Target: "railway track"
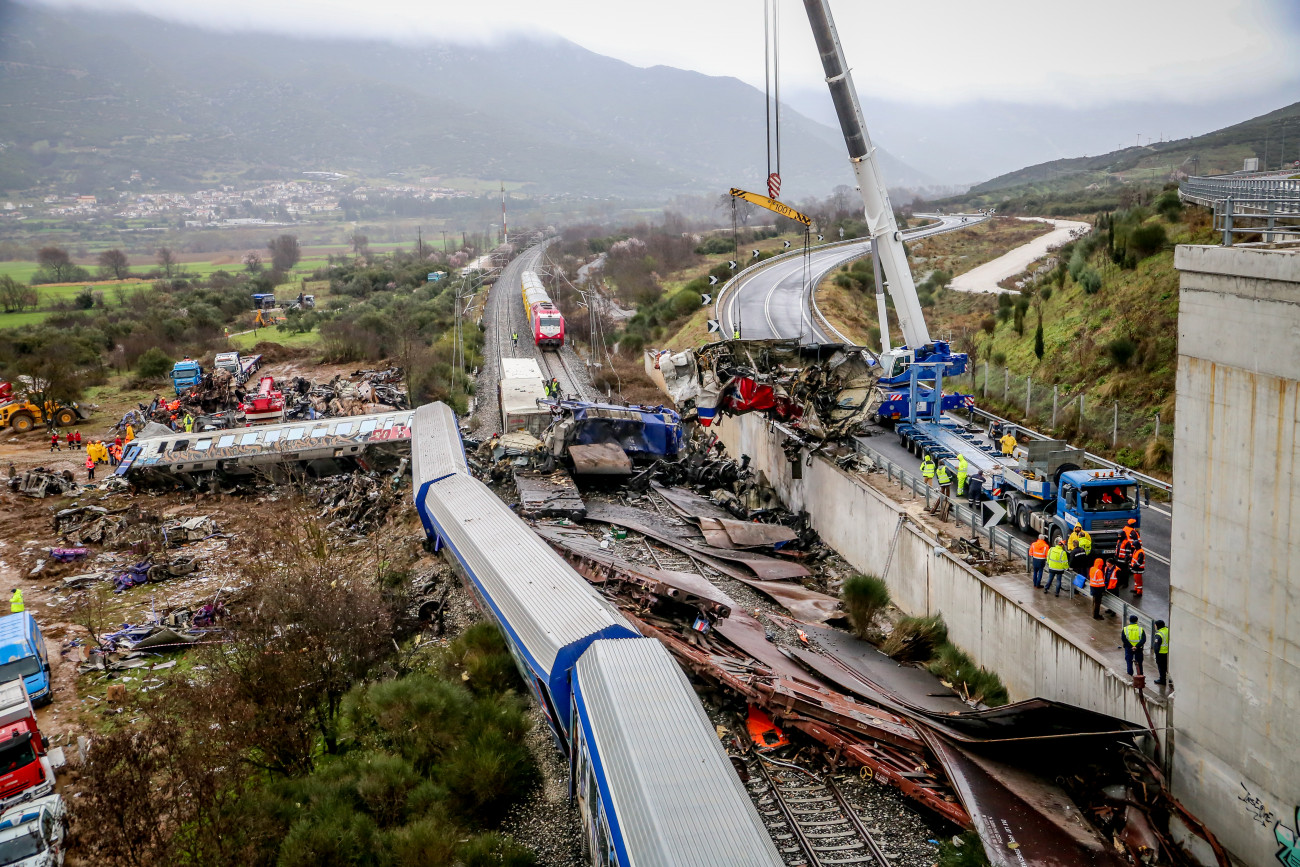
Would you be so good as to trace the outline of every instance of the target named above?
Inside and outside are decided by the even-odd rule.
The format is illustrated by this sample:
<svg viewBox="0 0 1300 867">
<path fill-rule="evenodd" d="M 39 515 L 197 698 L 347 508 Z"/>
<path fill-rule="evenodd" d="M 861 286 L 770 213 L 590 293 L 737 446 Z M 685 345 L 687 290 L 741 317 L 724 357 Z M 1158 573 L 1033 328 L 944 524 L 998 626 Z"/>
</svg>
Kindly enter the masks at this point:
<svg viewBox="0 0 1300 867">
<path fill-rule="evenodd" d="M 561 350 L 552 351 L 538 350 L 541 365 L 548 376 L 559 380 L 562 394 L 567 397 L 571 396 L 579 400 L 586 400 L 585 390 L 581 385 L 581 381 L 571 372 L 568 361 Z"/>
<path fill-rule="evenodd" d="M 762 755 L 751 749 L 740 758 L 744 771 L 742 778 L 786 864 L 790 867 L 886 867 L 892 863 L 860 819 L 831 777 L 818 775 L 798 765 Z"/>
</svg>

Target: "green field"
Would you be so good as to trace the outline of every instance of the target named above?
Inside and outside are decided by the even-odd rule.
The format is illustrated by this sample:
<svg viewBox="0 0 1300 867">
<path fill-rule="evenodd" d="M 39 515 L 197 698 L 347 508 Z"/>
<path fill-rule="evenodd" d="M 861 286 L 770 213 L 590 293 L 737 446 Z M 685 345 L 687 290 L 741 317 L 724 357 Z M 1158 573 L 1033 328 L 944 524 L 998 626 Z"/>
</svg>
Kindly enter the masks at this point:
<svg viewBox="0 0 1300 867">
<path fill-rule="evenodd" d="M 259 329 L 255 332 L 250 332 L 232 335 L 230 341 L 232 348 L 242 351 L 251 350 L 256 343 L 263 342 L 269 342 L 292 348 L 318 348 L 321 343 L 321 336 L 318 331 L 299 333 L 283 332 L 274 327 Z"/>
</svg>

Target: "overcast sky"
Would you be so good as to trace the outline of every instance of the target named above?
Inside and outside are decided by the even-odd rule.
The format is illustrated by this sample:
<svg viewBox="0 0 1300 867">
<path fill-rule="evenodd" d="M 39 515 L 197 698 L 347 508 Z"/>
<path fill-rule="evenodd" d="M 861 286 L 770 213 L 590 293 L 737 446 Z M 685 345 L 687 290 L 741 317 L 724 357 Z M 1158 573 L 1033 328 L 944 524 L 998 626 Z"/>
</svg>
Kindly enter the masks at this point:
<svg viewBox="0 0 1300 867">
<path fill-rule="evenodd" d="M 923 3 L 834 0 L 832 7 L 859 90 L 865 94 L 938 105 L 979 99 L 1081 107 L 1124 101 L 1167 100 L 1190 103 L 1224 98 L 1260 83 L 1300 82 L 1300 0 L 1094 0 L 1085 4 L 1030 0 L 927 0 Z M 304 36 L 362 36 L 399 41 L 490 40 L 513 34 L 556 34 L 597 52 L 643 66 L 664 64 L 716 75 L 732 75 L 762 87 L 763 16 L 761 0 L 659 0 L 637 3 L 614 0 L 488 0 L 482 4 L 433 0 L 37 0 L 54 7 L 140 12 L 187 23 L 230 30 L 254 30 Z M 783 87 L 795 92 L 821 86 L 820 68 L 801 1 L 781 0 L 781 71 Z"/>
</svg>

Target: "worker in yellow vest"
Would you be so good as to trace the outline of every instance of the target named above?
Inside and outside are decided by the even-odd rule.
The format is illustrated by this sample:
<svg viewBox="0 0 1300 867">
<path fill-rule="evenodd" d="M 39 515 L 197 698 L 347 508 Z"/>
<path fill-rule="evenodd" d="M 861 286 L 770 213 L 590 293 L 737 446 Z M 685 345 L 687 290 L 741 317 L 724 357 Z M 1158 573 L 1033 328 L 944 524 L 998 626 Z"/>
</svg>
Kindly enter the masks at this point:
<svg viewBox="0 0 1300 867">
<path fill-rule="evenodd" d="M 1007 433 L 1004 434 L 999 441 L 1003 456 L 1011 456 L 1013 453 L 1018 441 L 1014 433 L 1014 429 L 1008 429 Z"/>
<path fill-rule="evenodd" d="M 1169 630 L 1164 620 L 1155 620 L 1155 635 L 1153 639 L 1153 654 L 1157 667 L 1159 678 L 1153 682 L 1162 685 L 1167 684 L 1168 676 Z"/>
<path fill-rule="evenodd" d="M 19 613 L 25 610 L 23 595 L 20 588 L 15 587 L 12 592 L 11 599 L 11 613 Z"/>
<path fill-rule="evenodd" d="M 1132 677 L 1136 665 L 1137 675 L 1143 675 L 1143 650 L 1146 640 L 1146 635 L 1138 621 L 1137 615 L 1130 615 L 1128 624 L 1122 629 L 1122 643 L 1125 653 L 1127 672 Z"/>
<path fill-rule="evenodd" d="M 1082 528 L 1082 524 L 1076 523 L 1067 541 L 1067 550 L 1071 558 L 1071 564 L 1074 571 L 1081 573 L 1085 571 L 1087 558 L 1091 557 L 1092 543 L 1090 534 Z"/>
<path fill-rule="evenodd" d="M 923 458 L 920 469 L 923 476 L 925 478 L 927 487 L 933 487 L 936 470 L 936 465 L 932 457 L 927 453 Z"/>
<path fill-rule="evenodd" d="M 968 461 L 964 454 L 959 454 L 957 460 L 956 476 L 957 482 L 957 496 L 960 497 L 964 495 L 965 488 L 968 475 Z"/>
<path fill-rule="evenodd" d="M 1069 569 L 1069 561 L 1067 552 L 1059 537 L 1048 551 L 1047 558 L 1048 575 L 1044 592 L 1050 592 L 1054 580 L 1056 584 L 1056 597 L 1060 596 L 1063 575 Z"/>
</svg>

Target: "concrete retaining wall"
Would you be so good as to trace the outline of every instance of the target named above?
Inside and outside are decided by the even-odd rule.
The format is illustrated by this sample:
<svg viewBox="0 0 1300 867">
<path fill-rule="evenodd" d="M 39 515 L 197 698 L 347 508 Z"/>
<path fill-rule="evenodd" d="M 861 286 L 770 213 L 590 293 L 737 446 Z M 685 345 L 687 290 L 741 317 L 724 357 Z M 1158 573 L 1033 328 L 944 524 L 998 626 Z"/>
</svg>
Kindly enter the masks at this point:
<svg viewBox="0 0 1300 867">
<path fill-rule="evenodd" d="M 1131 686 L 1090 649 L 1078 647 L 1060 630 L 1016 604 L 996 586 L 998 578 L 989 579 L 948 554 L 928 532 L 904 517 L 905 507 L 826 460 L 815 458 L 799 467 L 800 479 L 780 447 L 785 435 L 756 415 L 721 418 L 713 426 L 732 455 L 748 454 L 791 509 L 806 510 L 821 537 L 859 571 L 884 577 L 897 607 L 911 615 L 943 614 L 951 639 L 980 665 L 998 672 L 1014 701 L 1038 696 L 1055 699 L 1146 725 L 1147 718 Z M 1166 706 L 1147 702 L 1157 730 L 1165 727 Z"/>
</svg>

